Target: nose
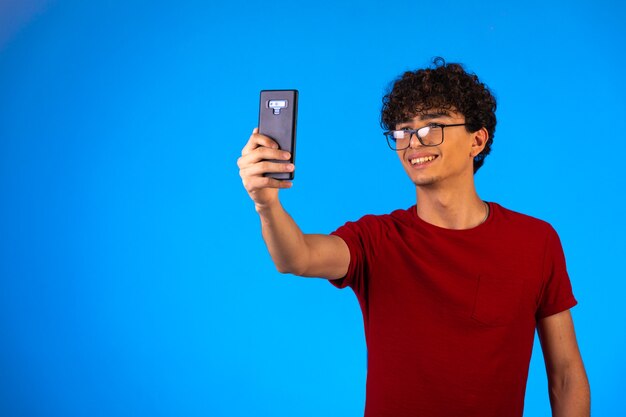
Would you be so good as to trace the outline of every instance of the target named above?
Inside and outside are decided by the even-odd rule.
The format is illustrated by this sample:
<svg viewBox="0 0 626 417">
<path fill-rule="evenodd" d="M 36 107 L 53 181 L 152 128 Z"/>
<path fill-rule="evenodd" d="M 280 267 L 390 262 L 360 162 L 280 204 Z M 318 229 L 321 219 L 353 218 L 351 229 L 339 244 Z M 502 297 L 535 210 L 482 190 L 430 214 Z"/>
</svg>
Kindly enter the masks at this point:
<svg viewBox="0 0 626 417">
<path fill-rule="evenodd" d="M 422 145 L 418 138 L 417 133 L 412 133 L 409 140 L 409 147 L 414 149 L 422 146 Z"/>
</svg>

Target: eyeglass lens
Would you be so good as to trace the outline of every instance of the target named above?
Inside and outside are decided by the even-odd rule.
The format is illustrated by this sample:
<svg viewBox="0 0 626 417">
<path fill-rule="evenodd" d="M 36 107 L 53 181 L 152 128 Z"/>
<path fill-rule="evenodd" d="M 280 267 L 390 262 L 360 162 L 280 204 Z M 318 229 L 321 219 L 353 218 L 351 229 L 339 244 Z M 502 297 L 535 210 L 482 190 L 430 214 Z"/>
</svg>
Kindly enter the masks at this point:
<svg viewBox="0 0 626 417">
<path fill-rule="evenodd" d="M 443 137 L 443 129 L 438 126 L 426 126 L 417 130 L 417 133 L 412 133 L 412 131 L 406 130 L 399 130 L 393 131 L 390 144 L 393 148 L 398 149 L 408 148 L 410 145 L 410 140 L 413 135 L 418 134 L 421 143 L 426 146 L 434 146 L 442 143 Z"/>
</svg>

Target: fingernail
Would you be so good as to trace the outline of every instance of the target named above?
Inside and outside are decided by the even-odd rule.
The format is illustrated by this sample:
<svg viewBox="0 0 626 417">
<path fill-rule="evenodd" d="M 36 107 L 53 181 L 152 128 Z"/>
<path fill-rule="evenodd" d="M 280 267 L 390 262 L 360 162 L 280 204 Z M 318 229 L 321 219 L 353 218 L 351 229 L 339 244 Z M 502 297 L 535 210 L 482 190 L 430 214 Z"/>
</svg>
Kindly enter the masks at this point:
<svg viewBox="0 0 626 417">
<path fill-rule="evenodd" d="M 282 154 L 283 158 L 287 158 L 286 159 L 290 157 L 290 153 L 288 152 L 283 152 Z"/>
</svg>

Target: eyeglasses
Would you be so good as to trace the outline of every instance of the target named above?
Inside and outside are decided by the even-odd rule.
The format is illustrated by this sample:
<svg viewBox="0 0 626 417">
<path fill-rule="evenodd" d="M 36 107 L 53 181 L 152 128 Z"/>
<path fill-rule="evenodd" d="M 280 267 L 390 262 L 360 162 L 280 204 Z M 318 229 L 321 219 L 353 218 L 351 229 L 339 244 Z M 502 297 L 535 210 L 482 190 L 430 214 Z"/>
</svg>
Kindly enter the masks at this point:
<svg viewBox="0 0 626 417">
<path fill-rule="evenodd" d="M 444 128 L 446 127 L 465 126 L 467 124 L 443 124 L 433 123 L 418 129 L 411 129 L 393 130 L 384 132 L 389 147 L 393 150 L 402 150 L 410 147 L 410 141 L 413 135 L 416 135 L 420 143 L 424 146 L 437 146 L 444 142 Z"/>
</svg>

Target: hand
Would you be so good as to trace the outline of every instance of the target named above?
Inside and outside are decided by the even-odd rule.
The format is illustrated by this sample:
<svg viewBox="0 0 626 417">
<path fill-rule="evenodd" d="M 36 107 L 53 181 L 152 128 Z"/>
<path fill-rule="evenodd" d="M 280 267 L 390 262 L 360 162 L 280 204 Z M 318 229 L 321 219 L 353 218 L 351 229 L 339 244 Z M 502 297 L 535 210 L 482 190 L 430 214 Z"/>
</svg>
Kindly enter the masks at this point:
<svg viewBox="0 0 626 417">
<path fill-rule="evenodd" d="M 249 140 L 242 150 L 242 155 L 237 161 L 241 178 L 244 186 L 250 197 L 254 202 L 257 209 L 267 207 L 278 200 L 278 190 L 282 188 L 289 188 L 293 185 L 291 181 L 279 180 L 269 177 L 262 176 L 264 173 L 277 172 L 291 172 L 295 169 L 293 164 L 287 163 L 281 163 L 266 161 L 270 159 L 279 160 L 289 160 L 292 155 L 288 152 L 279 150 L 277 143 L 270 138 L 258 133 L 258 128 L 255 128 Z"/>
</svg>

